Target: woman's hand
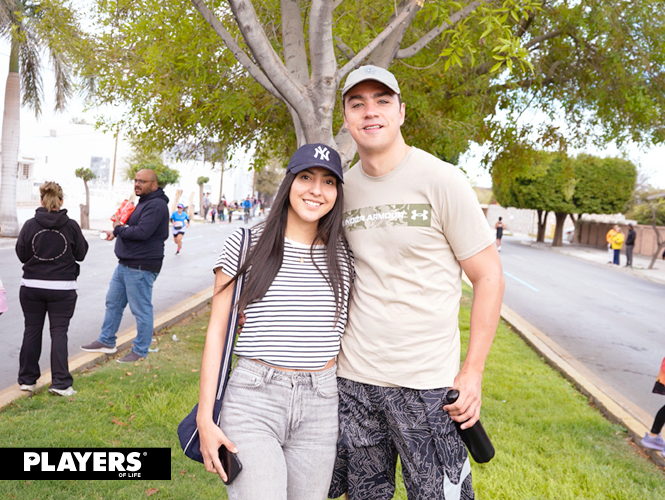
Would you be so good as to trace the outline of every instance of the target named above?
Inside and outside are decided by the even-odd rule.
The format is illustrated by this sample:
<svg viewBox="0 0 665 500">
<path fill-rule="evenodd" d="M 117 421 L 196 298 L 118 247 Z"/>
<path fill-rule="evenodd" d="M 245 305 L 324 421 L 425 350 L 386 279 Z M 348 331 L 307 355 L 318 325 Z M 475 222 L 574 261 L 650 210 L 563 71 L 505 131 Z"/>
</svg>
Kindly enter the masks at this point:
<svg viewBox="0 0 665 500">
<path fill-rule="evenodd" d="M 215 472 L 219 474 L 223 481 L 227 482 L 228 478 L 226 471 L 224 470 L 219 457 L 219 448 L 223 445 L 233 453 L 237 453 L 237 448 L 227 437 L 217 425 L 211 421 L 204 425 L 199 425 L 200 445 L 200 450 L 203 457 L 206 470 L 210 472 Z"/>
</svg>

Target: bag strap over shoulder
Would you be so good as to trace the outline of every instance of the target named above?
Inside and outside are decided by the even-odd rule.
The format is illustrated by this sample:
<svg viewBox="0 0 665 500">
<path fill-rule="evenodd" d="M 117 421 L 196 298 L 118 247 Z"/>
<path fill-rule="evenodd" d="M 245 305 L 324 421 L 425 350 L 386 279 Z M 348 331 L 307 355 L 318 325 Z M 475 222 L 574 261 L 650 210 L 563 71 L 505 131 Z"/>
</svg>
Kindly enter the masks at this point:
<svg viewBox="0 0 665 500">
<path fill-rule="evenodd" d="M 223 399 L 231 368 L 233 349 L 237 335 L 239 315 L 238 304 L 244 285 L 246 277 L 244 273 L 237 278 L 233 291 L 231 308 L 227 325 L 226 340 L 224 347 L 220 369 L 215 405 L 217 410 L 217 404 L 221 409 L 221 403 Z M 238 270 L 242 267 L 249 252 L 251 245 L 251 230 L 242 227 L 242 233 L 238 265 Z M 221 415 L 220 411 L 215 411 L 216 418 L 216 422 L 219 426 Z"/>
</svg>

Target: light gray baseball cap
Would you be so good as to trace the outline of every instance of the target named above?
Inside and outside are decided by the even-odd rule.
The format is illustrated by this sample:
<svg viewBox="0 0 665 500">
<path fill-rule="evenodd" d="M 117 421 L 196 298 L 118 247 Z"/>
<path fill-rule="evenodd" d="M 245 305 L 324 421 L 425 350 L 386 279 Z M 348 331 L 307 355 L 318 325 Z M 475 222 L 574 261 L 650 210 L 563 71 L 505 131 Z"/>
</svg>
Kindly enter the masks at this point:
<svg viewBox="0 0 665 500">
<path fill-rule="evenodd" d="M 366 65 L 358 68 L 350 73 L 346 81 L 342 91 L 342 97 L 354 86 L 364 81 L 371 80 L 377 81 L 383 84 L 397 94 L 401 94 L 398 83 L 394 75 L 389 71 L 383 68 L 371 65 Z"/>
</svg>

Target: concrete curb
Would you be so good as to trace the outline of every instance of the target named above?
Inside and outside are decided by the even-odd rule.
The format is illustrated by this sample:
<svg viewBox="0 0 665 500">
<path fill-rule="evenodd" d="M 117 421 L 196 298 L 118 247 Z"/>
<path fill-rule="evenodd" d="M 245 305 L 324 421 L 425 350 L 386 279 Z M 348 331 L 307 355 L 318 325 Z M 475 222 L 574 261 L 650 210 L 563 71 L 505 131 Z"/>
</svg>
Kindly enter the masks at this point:
<svg viewBox="0 0 665 500">
<path fill-rule="evenodd" d="M 557 343 L 506 306 L 502 305 L 501 316 L 531 347 L 545 359 L 547 363 L 558 371 L 592 402 L 609 420 L 624 426 L 635 443 L 659 466 L 665 467 L 665 460 L 662 455 L 654 450 L 643 448 L 639 444 L 645 433 L 650 430 L 653 417 L 627 399 L 599 378 Z M 468 286 L 473 287 L 467 277 L 463 274 L 463 279 Z"/>
<path fill-rule="evenodd" d="M 169 327 L 208 305 L 212 300 L 213 288 L 211 287 L 198 293 L 155 317 L 154 322 L 154 331 L 159 331 Z M 118 354 L 110 354 L 82 352 L 69 358 L 69 368 L 72 373 L 84 370 Z M 0 391 L 0 411 L 16 400 L 30 394 L 18 389 L 20 385 L 16 384 Z M 132 328 L 124 331 L 118 335 L 117 344 L 118 353 L 130 348 L 136 335 L 136 329 Z M 51 381 L 51 370 L 43 372 L 36 384 L 36 392 L 48 387 Z"/>
</svg>

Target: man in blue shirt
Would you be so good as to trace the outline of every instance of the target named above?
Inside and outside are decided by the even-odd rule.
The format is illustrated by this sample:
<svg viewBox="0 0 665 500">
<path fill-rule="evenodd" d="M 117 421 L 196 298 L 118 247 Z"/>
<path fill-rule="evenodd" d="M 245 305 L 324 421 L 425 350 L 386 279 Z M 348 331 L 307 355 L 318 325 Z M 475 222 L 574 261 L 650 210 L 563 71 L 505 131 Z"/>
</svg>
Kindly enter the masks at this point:
<svg viewBox="0 0 665 500">
<path fill-rule="evenodd" d="M 177 210 L 172 213 L 170 219 L 173 225 L 173 232 L 174 242 L 176 243 L 177 247 L 176 255 L 179 255 L 182 248 L 182 240 L 185 233 L 185 228 L 189 226 L 189 215 L 184 211 L 184 207 L 181 203 L 177 205 Z"/>
<path fill-rule="evenodd" d="M 247 195 L 246 199 L 243 201 L 241 205 L 244 210 L 245 216 L 245 224 L 249 221 L 251 213 L 252 206 L 252 202 L 249 195 Z"/>
</svg>

